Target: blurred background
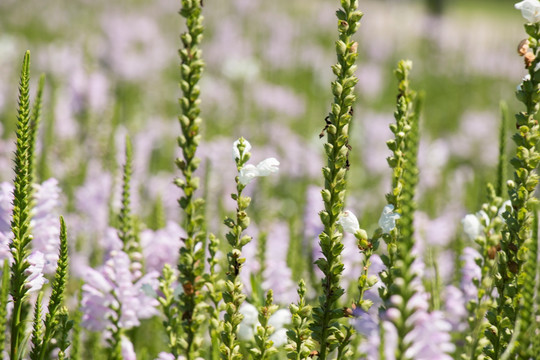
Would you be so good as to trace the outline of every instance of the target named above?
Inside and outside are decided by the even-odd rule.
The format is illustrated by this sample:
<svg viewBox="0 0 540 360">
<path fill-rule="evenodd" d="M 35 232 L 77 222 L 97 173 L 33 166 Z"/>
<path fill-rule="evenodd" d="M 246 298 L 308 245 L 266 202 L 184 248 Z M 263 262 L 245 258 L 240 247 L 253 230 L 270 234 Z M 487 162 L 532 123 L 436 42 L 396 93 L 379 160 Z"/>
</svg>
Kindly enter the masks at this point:
<svg viewBox="0 0 540 360">
<path fill-rule="evenodd" d="M 38 178 L 57 177 L 63 192 L 62 212 L 68 215 L 68 223 L 78 237 L 100 237 L 117 208 L 125 134 L 130 134 L 135 148 L 134 209 L 144 226 L 151 229 L 162 228 L 167 220 L 179 222 L 178 191 L 171 183 L 176 174 L 173 158 L 179 154 L 176 144 L 179 88 L 179 35 L 183 30 L 183 20 L 178 14 L 180 1 L 102 0 L 0 0 L 0 181 L 12 181 L 11 158 L 16 119 L 17 85 L 21 62 L 25 49 L 32 51 L 32 81 L 34 92 L 40 72 L 47 76 L 43 120 L 40 128 Z M 361 1 L 360 8 L 365 13 L 357 38 L 359 44 L 358 95 L 351 132 L 351 145 L 348 207 L 358 215 L 364 228 L 373 230 L 385 202 L 384 195 L 390 188 L 390 171 L 385 161 L 396 95 L 396 82 L 392 73 L 399 59 L 412 59 L 411 87 L 426 93 L 421 128 L 418 236 L 440 251 L 452 245 L 464 213 L 477 211 L 484 198 L 486 181 L 495 181 L 500 118 L 499 101 L 507 101 L 511 113 L 520 110 L 513 94 L 525 73 L 522 59 L 515 53 L 518 42 L 525 37 L 522 18 L 510 0 Z M 200 170 L 204 195 L 208 198 L 209 230 L 221 234 L 223 214 L 234 209 L 228 194 L 233 190 L 235 170 L 231 155 L 232 142 L 242 135 L 251 141 L 254 162 L 273 155 L 282 163 L 278 177 L 258 180 L 249 190 L 254 198 L 252 232 L 281 229 L 296 251 L 316 237 L 320 227 L 316 212 L 323 205 L 320 198 L 323 139 L 318 139 L 331 103 L 330 82 L 334 79 L 330 67 L 335 62 L 334 43 L 337 34 L 335 13 L 340 1 L 320 0 L 204 0 L 206 30 L 203 48 L 207 66 L 202 82 L 203 140 L 198 153 L 203 160 Z M 299 277 L 303 260 L 287 260 L 295 279 Z"/>
</svg>

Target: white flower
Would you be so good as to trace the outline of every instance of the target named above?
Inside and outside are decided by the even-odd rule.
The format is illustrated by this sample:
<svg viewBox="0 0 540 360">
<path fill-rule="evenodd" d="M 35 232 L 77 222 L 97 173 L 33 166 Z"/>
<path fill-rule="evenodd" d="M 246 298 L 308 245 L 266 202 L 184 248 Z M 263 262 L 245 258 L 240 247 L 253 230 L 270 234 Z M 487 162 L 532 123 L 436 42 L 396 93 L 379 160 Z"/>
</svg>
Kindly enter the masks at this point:
<svg viewBox="0 0 540 360">
<path fill-rule="evenodd" d="M 254 306 L 246 302 L 242 304 L 239 310 L 244 317 L 238 329 L 238 337 L 243 340 L 252 340 L 254 336 L 255 330 L 260 324 L 258 320 L 258 311 L 255 306 Z M 287 329 L 283 326 L 291 322 L 291 315 L 288 309 L 280 309 L 271 316 L 268 322 L 270 326 L 274 327 L 275 331 L 269 338 L 274 342 L 274 346 L 279 347 L 283 345 L 287 342 L 287 337 L 286 335 Z"/>
<path fill-rule="evenodd" d="M 258 312 L 256 307 L 246 302 L 244 302 L 240 308 L 239 311 L 244 317 L 238 328 L 238 335 L 241 340 L 250 340 L 253 338 L 254 334 L 255 325 L 259 324 L 258 323 Z"/>
<path fill-rule="evenodd" d="M 251 164 L 246 164 L 248 165 L 243 166 L 240 171 L 239 174 L 239 182 L 244 185 L 246 185 L 254 179 L 255 177 L 259 176 L 259 171 L 257 167 Z"/>
<path fill-rule="evenodd" d="M 240 144 L 240 140 L 241 139 L 237 140 L 233 143 L 233 160 L 241 158 L 240 157 L 240 152 L 238 148 L 239 142 Z M 243 140 L 244 148 L 243 154 L 244 154 L 250 151 L 252 147 L 250 143 L 245 139 Z"/>
<path fill-rule="evenodd" d="M 268 158 L 260 162 L 257 166 L 258 172 L 259 170 L 259 175 L 257 176 L 267 176 L 274 173 L 278 172 L 280 164 L 278 160 L 272 157 L 273 158 Z"/>
<path fill-rule="evenodd" d="M 515 8 L 521 11 L 522 15 L 527 21 L 531 23 L 535 23 L 540 22 L 540 2 L 537 0 L 525 0 L 515 4 Z"/>
<path fill-rule="evenodd" d="M 383 210 L 380 218 L 378 224 L 382 229 L 384 233 L 388 233 L 395 228 L 396 224 L 396 220 L 400 218 L 399 214 L 393 212 L 394 208 L 394 206 L 390 204 L 391 205 L 386 205 Z"/>
<path fill-rule="evenodd" d="M 481 233 L 483 229 L 483 227 L 479 220 L 477 216 L 473 214 L 468 214 L 463 218 L 461 222 L 463 226 L 463 230 L 464 232 L 470 240 L 473 240 L 477 238 Z"/>
<path fill-rule="evenodd" d="M 357 217 L 351 212 L 347 210 L 342 213 L 337 222 L 338 224 L 342 226 L 344 231 L 354 234 L 359 230 L 360 230 L 359 223 Z"/>
<path fill-rule="evenodd" d="M 239 176 L 239 182 L 244 185 L 246 185 L 250 182 L 256 177 L 267 176 L 273 173 L 277 173 L 279 169 L 278 167 L 280 163 L 277 159 L 273 158 L 268 158 L 260 162 L 257 166 L 250 164 L 245 165 L 240 169 Z"/>
</svg>

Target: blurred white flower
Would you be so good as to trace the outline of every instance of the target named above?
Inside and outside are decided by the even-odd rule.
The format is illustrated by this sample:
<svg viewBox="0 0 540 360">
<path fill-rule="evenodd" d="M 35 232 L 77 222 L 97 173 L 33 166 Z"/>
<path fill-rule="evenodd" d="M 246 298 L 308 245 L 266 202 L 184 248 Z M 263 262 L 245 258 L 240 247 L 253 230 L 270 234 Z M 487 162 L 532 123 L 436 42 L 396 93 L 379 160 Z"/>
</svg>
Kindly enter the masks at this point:
<svg viewBox="0 0 540 360">
<path fill-rule="evenodd" d="M 473 240 L 480 235 L 483 229 L 483 227 L 480 221 L 476 215 L 472 214 L 468 214 L 463 218 L 461 222 L 463 227 L 464 232 L 470 240 Z"/>
<path fill-rule="evenodd" d="M 239 311 L 244 317 L 242 321 L 239 326 L 238 333 L 239 338 L 243 340 L 249 340 L 253 338 L 255 326 L 258 324 L 258 312 L 255 306 L 251 305 L 250 303 L 244 302 L 240 308 Z"/>
<path fill-rule="evenodd" d="M 525 19 L 531 23 L 535 23 L 540 22 L 540 2 L 537 0 L 525 0 L 515 4 L 515 8 L 521 11 L 522 15 Z"/>
<path fill-rule="evenodd" d="M 243 340 L 252 340 L 254 336 L 255 330 L 260 324 L 258 320 L 258 311 L 256 307 L 246 302 L 244 302 L 240 308 L 240 313 L 245 316 L 239 327 L 238 334 L 239 338 Z M 287 342 L 287 338 L 286 334 L 287 330 L 284 326 L 291 322 L 291 315 L 288 309 L 280 309 L 271 316 L 268 322 L 270 326 L 274 327 L 275 331 L 270 337 L 276 347 L 279 347 L 283 345 Z"/>
<path fill-rule="evenodd" d="M 337 222 L 338 224 L 342 226 L 344 231 L 354 234 L 359 230 L 360 230 L 359 223 L 357 218 L 351 211 L 347 210 L 343 212 L 342 213 Z"/>
<path fill-rule="evenodd" d="M 390 204 L 391 205 L 386 205 L 383 210 L 380 218 L 378 224 L 382 229 L 384 233 L 388 233 L 395 228 L 396 224 L 396 220 L 400 218 L 399 214 L 393 212 L 394 208 L 394 206 Z"/>
<path fill-rule="evenodd" d="M 278 160 L 272 157 L 266 159 L 262 161 L 257 165 L 257 169 L 259 173 L 258 177 L 259 176 L 267 176 L 271 174 L 276 173 L 279 171 L 279 166 L 280 164 Z"/>
<path fill-rule="evenodd" d="M 260 162 L 257 166 L 250 164 L 245 165 L 240 169 L 239 176 L 239 182 L 244 185 L 246 185 L 250 182 L 256 177 L 268 176 L 269 175 L 278 172 L 280 163 L 277 159 L 273 158 L 268 158 Z"/>
</svg>

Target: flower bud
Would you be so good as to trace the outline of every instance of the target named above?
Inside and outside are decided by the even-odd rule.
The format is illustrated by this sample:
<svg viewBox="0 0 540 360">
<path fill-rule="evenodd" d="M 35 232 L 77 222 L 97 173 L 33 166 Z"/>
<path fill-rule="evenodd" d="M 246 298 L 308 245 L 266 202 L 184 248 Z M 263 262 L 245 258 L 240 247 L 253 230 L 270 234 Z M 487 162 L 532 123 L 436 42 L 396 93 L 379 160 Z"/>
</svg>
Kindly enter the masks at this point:
<svg viewBox="0 0 540 360">
<path fill-rule="evenodd" d="M 517 51 L 520 56 L 524 56 L 528 51 L 529 49 L 529 40 L 527 39 L 523 39 L 519 44 L 517 50 Z"/>
<path fill-rule="evenodd" d="M 524 58 L 525 68 L 529 68 L 531 66 L 535 59 L 535 55 L 531 52 L 527 52 L 524 56 Z"/>
</svg>

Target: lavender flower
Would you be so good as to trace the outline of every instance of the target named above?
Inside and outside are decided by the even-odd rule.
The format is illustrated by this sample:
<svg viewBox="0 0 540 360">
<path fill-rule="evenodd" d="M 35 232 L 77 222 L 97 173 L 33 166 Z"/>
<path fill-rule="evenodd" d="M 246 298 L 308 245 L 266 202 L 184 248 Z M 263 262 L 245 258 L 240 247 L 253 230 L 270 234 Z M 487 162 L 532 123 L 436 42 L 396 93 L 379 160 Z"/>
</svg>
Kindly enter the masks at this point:
<svg viewBox="0 0 540 360">
<path fill-rule="evenodd" d="M 34 251 L 28 256 L 27 260 L 30 265 L 25 271 L 25 273 L 28 277 L 26 281 L 25 286 L 30 294 L 40 290 L 44 284 L 48 283 L 48 280 L 44 278 L 44 270 L 46 263 L 44 254 L 38 251 Z"/>
<path fill-rule="evenodd" d="M 155 309 L 158 305 L 157 299 L 147 294 L 145 287 L 149 287 L 155 291 L 158 287 L 158 272 L 150 272 L 134 283 L 134 276 L 130 268 L 130 261 L 128 255 L 122 251 L 115 250 L 110 253 L 110 257 L 99 271 L 87 267 L 83 291 L 82 308 L 83 314 L 82 325 L 93 331 L 102 331 L 111 325 L 111 319 L 116 320 L 121 328 L 128 329 L 140 324 L 139 320 L 152 317 L 159 312 Z M 118 320 L 114 309 L 120 309 L 120 317 Z"/>
<path fill-rule="evenodd" d="M 31 223 L 34 238 L 32 242 L 33 250 L 41 252 L 45 256 L 46 264 L 44 270 L 48 274 L 54 273 L 57 265 L 58 257 L 58 250 L 60 242 L 59 238 L 60 232 L 58 218 L 59 198 L 61 192 L 56 179 L 52 178 L 35 187 L 35 206 L 33 210 L 33 217 Z"/>
<path fill-rule="evenodd" d="M 179 251 L 181 244 L 180 237 L 185 236 L 185 233 L 176 222 L 171 221 L 167 223 L 165 228 L 154 231 L 150 230 L 145 230 L 141 232 L 140 237 L 147 270 L 161 272 L 165 264 L 175 265 L 178 261 Z"/>
<path fill-rule="evenodd" d="M 122 336 L 121 341 L 121 351 L 123 360 L 136 360 L 136 355 L 132 342 L 126 336 Z"/>
</svg>

